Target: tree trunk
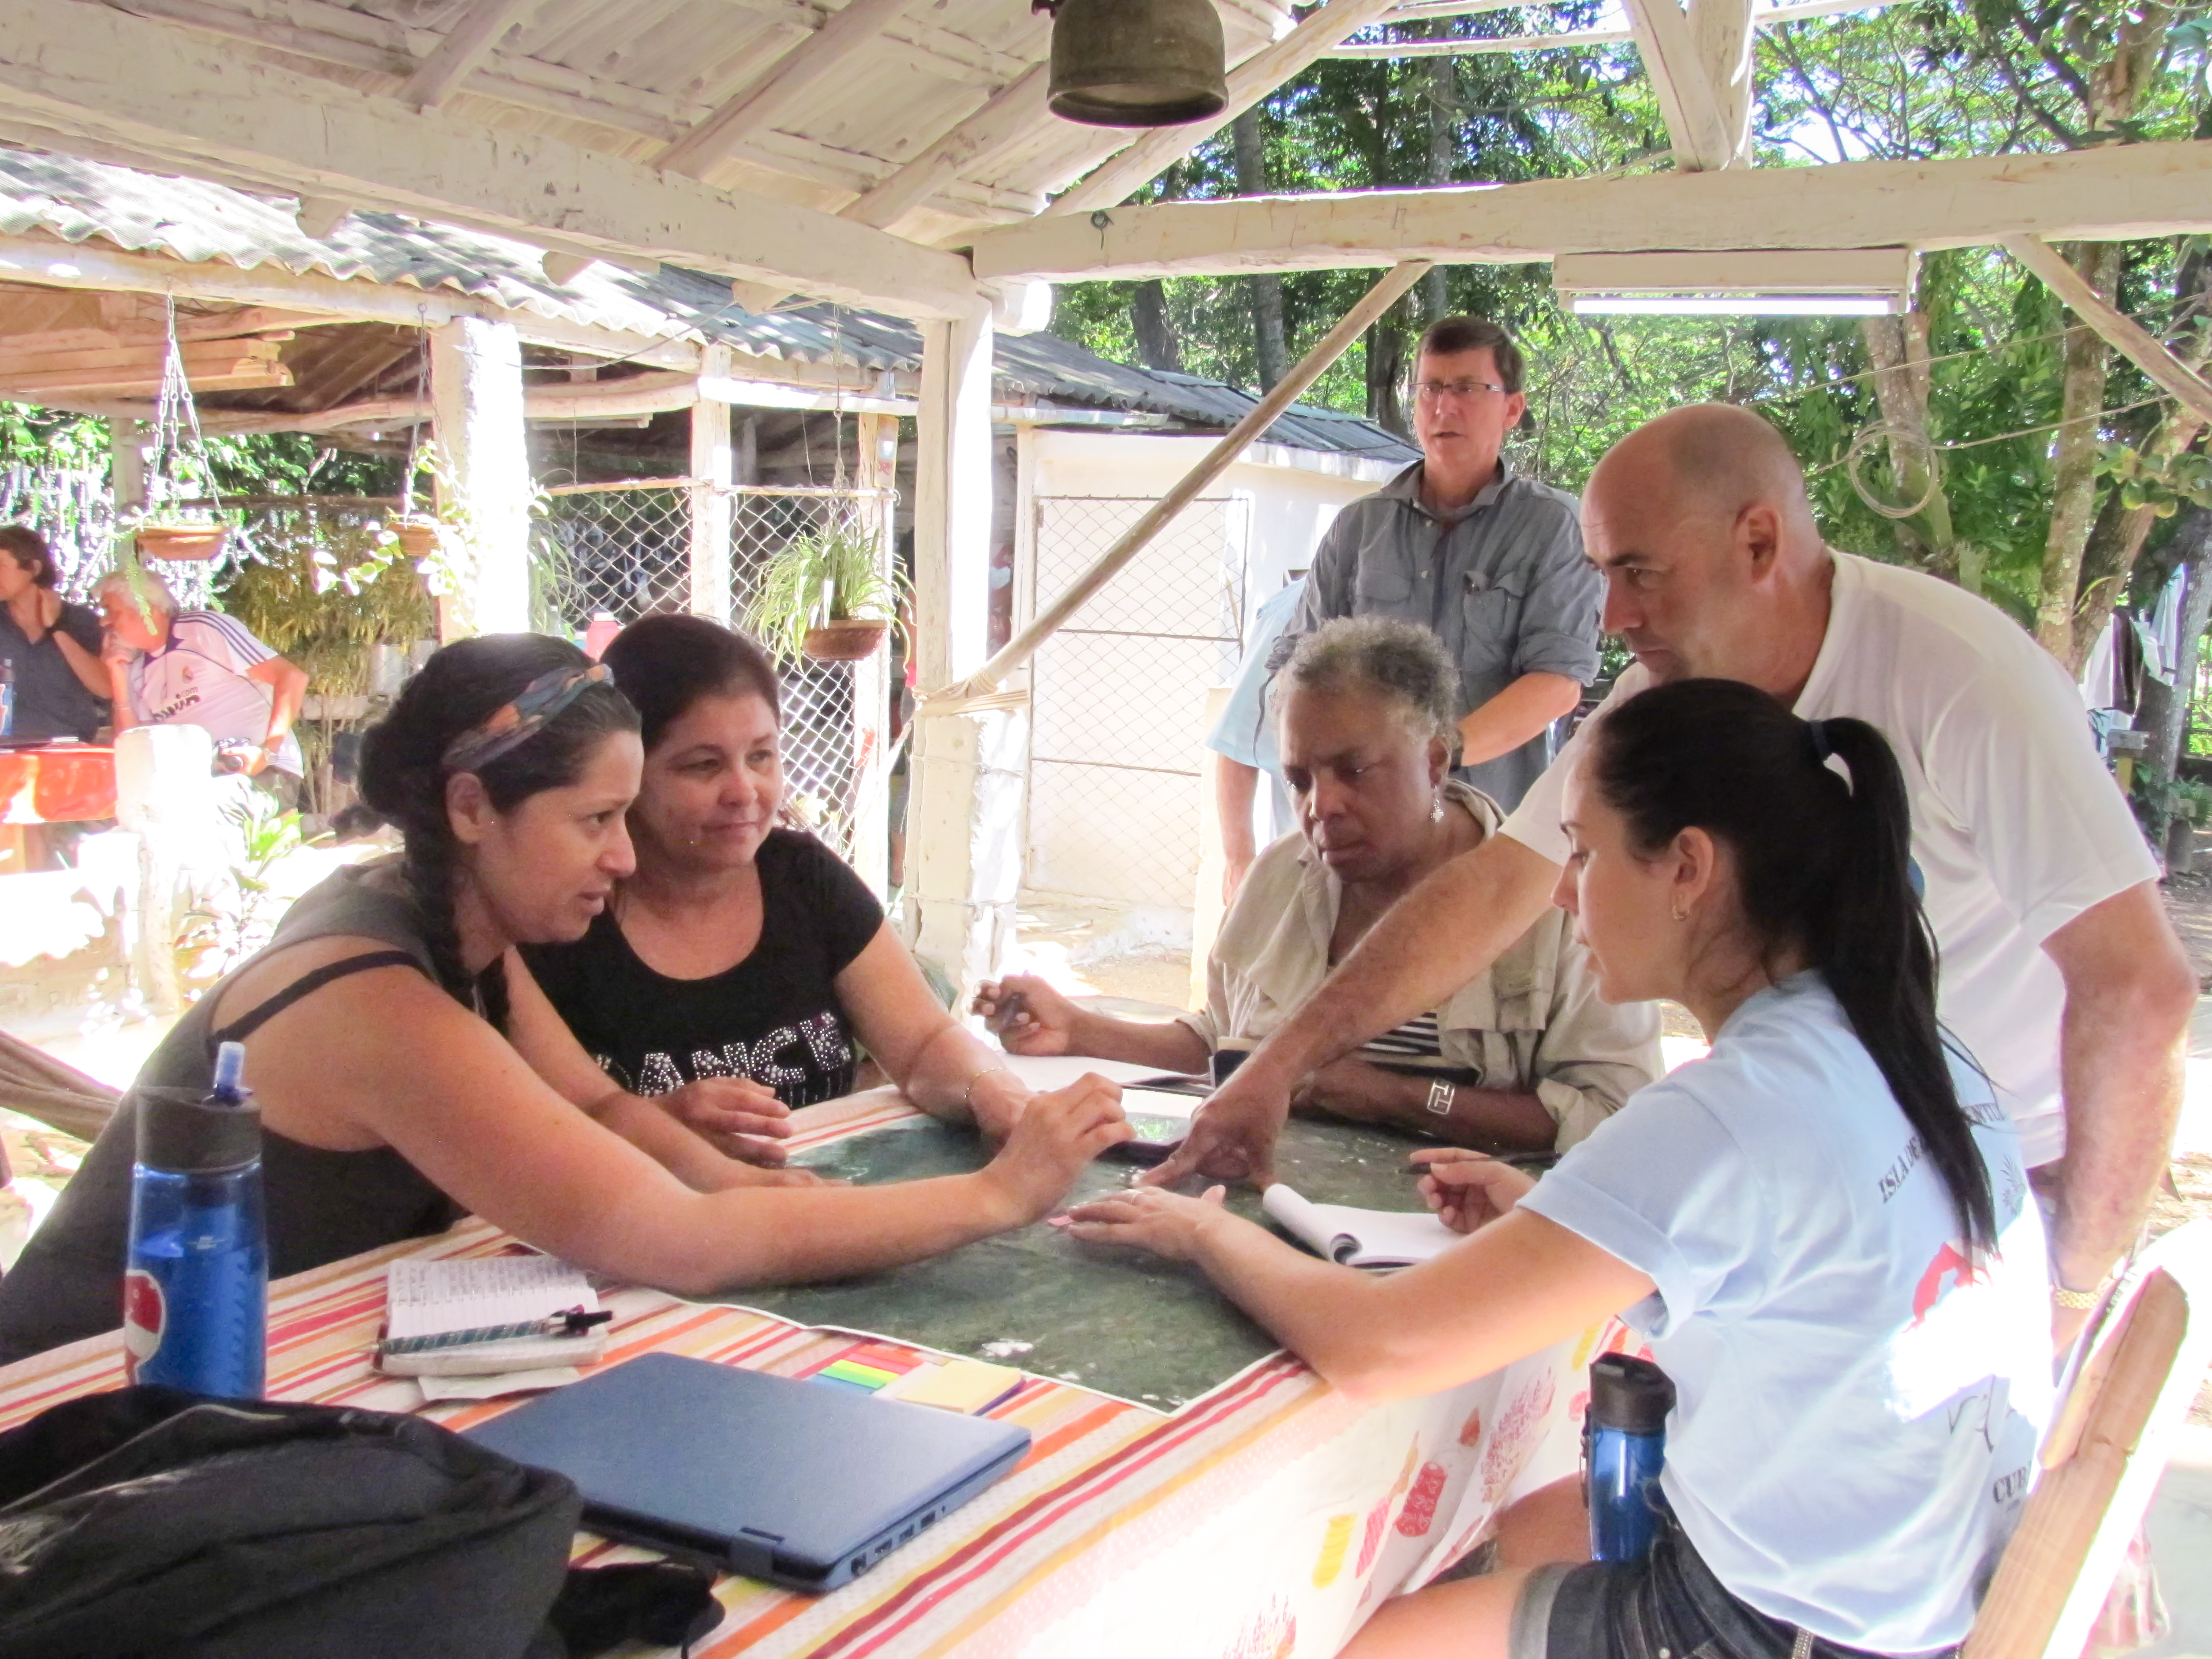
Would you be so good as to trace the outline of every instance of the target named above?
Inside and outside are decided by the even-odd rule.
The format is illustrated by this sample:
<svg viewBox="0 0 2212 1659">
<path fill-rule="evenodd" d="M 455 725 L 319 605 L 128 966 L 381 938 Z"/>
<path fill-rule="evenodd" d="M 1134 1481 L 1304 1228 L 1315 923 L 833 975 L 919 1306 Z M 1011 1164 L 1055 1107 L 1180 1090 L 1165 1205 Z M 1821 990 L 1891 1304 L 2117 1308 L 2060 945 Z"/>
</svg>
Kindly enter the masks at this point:
<svg viewBox="0 0 2212 1659">
<path fill-rule="evenodd" d="M 1282 278 L 1279 273 L 1257 273 L 1248 279 L 1255 328 L 1257 368 L 1261 392 L 1273 389 L 1289 370 L 1290 361 L 1284 314 Z M 1268 191 L 1264 145 L 1257 106 L 1239 115 L 1231 125 L 1238 193 L 1246 196 L 1263 195 Z"/>
<path fill-rule="evenodd" d="M 1406 416 L 1402 396 L 1407 345 L 1395 305 L 1368 329 L 1365 337 L 1366 413 L 1369 419 L 1402 436 L 1410 435 L 1411 428 Z"/>
<path fill-rule="evenodd" d="M 1452 183 L 1458 157 L 1460 115 L 1456 60 L 1445 55 L 1429 58 L 1426 92 L 1429 112 L 1429 147 L 1425 181 L 1431 185 Z M 1431 322 L 1449 313 L 1447 268 L 1439 263 L 1422 278 L 1425 317 Z M 1435 37 L 1448 38 L 1453 26 L 1449 20 L 1439 20 L 1431 26 Z"/>
<path fill-rule="evenodd" d="M 2055 435 L 2052 506 L 2042 562 L 2036 629 L 2038 641 L 2074 675 L 2082 662 L 2076 648 L 2075 624 L 2084 555 L 2096 507 L 2096 463 L 2110 353 L 2104 341 L 2092 329 L 2080 325 L 2068 333 L 2063 356 L 2062 424 Z M 2062 244 L 2058 251 L 2100 295 L 2110 300 L 2115 292 L 2124 246 L 2118 242 Z"/>
<path fill-rule="evenodd" d="M 1179 347 L 1168 310 L 1164 283 L 1156 278 L 1135 283 L 1131 301 L 1132 320 L 1139 357 L 1146 367 L 1157 370 L 1182 372 Z"/>
<path fill-rule="evenodd" d="M 2140 553 L 2157 520 L 2154 507 L 2147 505 L 2132 509 L 2121 507 L 2116 489 L 2110 493 L 2085 547 L 2076 610 L 2075 646 L 2077 659 L 2084 661 L 2130 582 Z M 2212 299 L 2212 267 L 2201 255 L 2192 254 L 2183 259 L 2176 286 L 2178 325 L 2167 343 L 2185 364 L 2201 370 L 2212 349 L 2212 333 L 2200 325 L 2201 307 Z M 2160 411 L 2158 423 L 2139 450 L 2149 470 L 2160 472 L 2194 445 L 2206 424 L 2184 407 L 2171 404 Z"/>
<path fill-rule="evenodd" d="M 1903 561 L 1951 580 L 1962 580 L 1948 498 L 1931 457 L 1927 414 L 1930 390 L 1927 313 L 1916 310 L 1903 315 L 1863 319 L 1860 329 L 1875 372 L 1874 384 L 1885 422 L 1901 433 L 1889 442 L 1891 471 L 1899 504 L 1929 496 L 1926 507 L 1911 517 L 1893 521 L 1898 550 Z M 1978 592 L 1978 568 L 1970 573 L 1976 580 L 1961 584 Z"/>
<path fill-rule="evenodd" d="M 2137 711 L 2137 726 L 2151 733 L 2143 763 L 2159 777 L 2172 779 L 2177 770 L 2196 673 L 2201 637 L 2212 617 L 2212 511 L 2195 506 L 2185 508 L 2173 540 L 2182 547 L 2180 563 L 2186 571 L 2178 662 L 2169 665 L 2170 685 L 2146 675 L 2143 697 Z"/>
</svg>

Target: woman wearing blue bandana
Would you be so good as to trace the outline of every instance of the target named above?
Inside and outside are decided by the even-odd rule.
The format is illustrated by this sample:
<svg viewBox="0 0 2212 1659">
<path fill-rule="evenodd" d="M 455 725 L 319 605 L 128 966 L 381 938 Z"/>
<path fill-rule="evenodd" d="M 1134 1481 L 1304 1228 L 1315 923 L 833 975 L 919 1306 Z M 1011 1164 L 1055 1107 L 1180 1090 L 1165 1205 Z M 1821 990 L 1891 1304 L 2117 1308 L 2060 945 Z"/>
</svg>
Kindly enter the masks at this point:
<svg viewBox="0 0 2212 1659">
<path fill-rule="evenodd" d="M 270 946 L 209 990 L 146 1062 L 138 1084 L 205 1091 L 219 1042 L 241 1041 L 261 1110 L 270 1274 L 293 1274 L 361 1251 L 440 1231 L 471 1212 L 533 1245 L 612 1278 L 686 1293 L 872 1271 L 933 1255 L 1042 1216 L 1096 1153 L 1127 1135 L 1114 1087 L 1097 1078 L 1030 1101 L 994 1161 L 976 1174 L 861 1189 L 736 1161 L 661 1108 L 617 1086 L 553 1020 L 527 1018 L 534 993 L 514 948 L 580 938 L 635 866 L 626 818 L 642 769 L 638 714 L 607 674 L 566 642 L 531 635 L 459 641 L 434 655 L 363 744 L 362 799 L 403 832 L 402 855 L 340 872 L 297 901 Z M 0 1364 L 116 1326 L 138 1112 L 128 1097 L 0 1290 Z"/>
</svg>

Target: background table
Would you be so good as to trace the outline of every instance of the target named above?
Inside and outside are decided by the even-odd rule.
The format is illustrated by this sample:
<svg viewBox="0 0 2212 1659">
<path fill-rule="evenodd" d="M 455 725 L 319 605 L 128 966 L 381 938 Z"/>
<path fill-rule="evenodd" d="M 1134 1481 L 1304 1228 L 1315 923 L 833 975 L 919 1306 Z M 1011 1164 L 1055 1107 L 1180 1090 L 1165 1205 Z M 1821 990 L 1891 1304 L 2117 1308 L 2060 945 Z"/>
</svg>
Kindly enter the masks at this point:
<svg viewBox="0 0 2212 1659">
<path fill-rule="evenodd" d="M 1290 1357 L 1269 1352 L 1178 1410 L 1165 1413 L 1051 1377 L 1034 1376 L 990 1414 L 1030 1429 L 1033 1449 L 1013 1474 L 842 1590 L 812 1598 L 738 1577 L 717 1582 L 726 1617 L 694 1658 L 949 1655 L 1099 1659 L 1141 1651 L 1150 1659 L 1318 1659 L 1333 1654 L 1380 1598 L 1431 1577 L 1476 1542 L 1503 1502 L 1572 1469 L 1588 1359 L 1624 1335 L 1611 1323 L 1546 1353 L 1440 1395 L 1365 1407 L 1346 1399 Z M 368 1364 L 392 1260 L 493 1254 L 518 1247 L 473 1219 L 438 1237 L 368 1253 L 272 1286 L 270 1382 L 271 1396 L 406 1411 L 420 1399 L 412 1382 L 381 1377 Z M 659 1351 L 805 1376 L 858 1346 L 861 1339 L 752 1309 L 690 1303 L 647 1290 L 612 1289 L 609 1363 Z M 121 1384 L 119 1340 L 111 1333 L 0 1370 L 0 1430 L 69 1397 Z M 894 1097 L 871 1094 L 797 1114 L 793 1148 L 811 1160 L 876 1159 L 887 1141 L 929 1148 L 929 1129 L 885 1130 L 915 1115 Z M 435 1420 L 462 1429 L 517 1402 L 424 1407 Z M 579 1563 L 649 1558 L 582 1534 Z M 865 1283 L 883 1310 L 890 1274 Z M 1075 1368 L 1109 1368 L 1074 1343 Z M 1316 1190 L 1314 1198 L 1358 1200 L 1359 1191 Z M 1066 1280 L 1060 1294 L 1071 1314 L 1079 1295 Z M 1153 1297 L 1164 1280 L 1145 1278 L 1139 1296 Z"/>
<path fill-rule="evenodd" d="M 0 823 L 11 825 L 93 821 L 116 816 L 116 776 L 113 749 L 108 746 L 66 744 L 32 750 L 0 750 Z"/>
</svg>

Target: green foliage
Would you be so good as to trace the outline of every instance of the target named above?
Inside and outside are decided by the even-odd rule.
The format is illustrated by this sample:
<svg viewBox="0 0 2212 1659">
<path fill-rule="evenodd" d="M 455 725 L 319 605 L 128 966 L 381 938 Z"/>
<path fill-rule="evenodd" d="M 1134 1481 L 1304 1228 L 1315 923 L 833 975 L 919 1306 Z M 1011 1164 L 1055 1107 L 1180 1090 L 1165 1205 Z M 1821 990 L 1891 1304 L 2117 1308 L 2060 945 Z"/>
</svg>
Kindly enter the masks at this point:
<svg viewBox="0 0 2212 1659">
<path fill-rule="evenodd" d="M 307 507 L 276 509 L 259 516 L 252 531 L 250 557 L 234 569 L 219 594 L 224 608 L 271 647 L 308 673 L 313 689 L 322 695 L 359 695 L 369 688 L 369 647 L 380 642 L 410 644 L 434 632 L 434 614 L 422 580 L 382 522 L 349 511 Z"/>
<path fill-rule="evenodd" d="M 807 633 L 826 610 L 827 619 L 890 618 L 896 613 L 899 586 L 878 563 L 879 540 L 870 526 L 841 518 L 792 538 L 763 568 L 748 614 L 749 625 L 757 638 L 788 659 L 799 656 Z"/>
<path fill-rule="evenodd" d="M 256 787 L 241 790 L 222 807 L 234 837 L 228 882 L 187 915 L 198 924 L 198 937 L 179 942 L 186 949 L 196 944 L 204 950 L 193 974 L 212 977 L 228 971 L 267 945 L 286 905 L 272 889 L 271 872 L 287 856 L 324 838 L 306 838 L 300 812 L 281 809 L 274 799 Z"/>
</svg>

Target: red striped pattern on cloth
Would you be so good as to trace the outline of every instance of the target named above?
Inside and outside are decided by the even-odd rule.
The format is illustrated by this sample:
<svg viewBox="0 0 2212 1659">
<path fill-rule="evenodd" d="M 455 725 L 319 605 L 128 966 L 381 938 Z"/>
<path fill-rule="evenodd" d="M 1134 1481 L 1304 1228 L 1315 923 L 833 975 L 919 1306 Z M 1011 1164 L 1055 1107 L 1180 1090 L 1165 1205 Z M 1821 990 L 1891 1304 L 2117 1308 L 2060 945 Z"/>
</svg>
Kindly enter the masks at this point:
<svg viewBox="0 0 2212 1659">
<path fill-rule="evenodd" d="M 737 1577 L 717 1581 L 725 1621 L 694 1653 L 695 1659 L 920 1659 L 956 1652 L 981 1659 L 1020 1654 L 1034 1640 L 1050 1649 L 1067 1621 L 1127 1618 L 1176 1571 L 1190 1572 L 1189 1547 L 1211 1528 L 1269 1528 L 1283 1545 L 1244 1580 L 1205 1580 L 1195 1592 L 1260 1621 L 1231 1644 L 1240 1651 L 1262 1636 L 1268 1659 L 1295 1651 L 1333 1652 L 1372 1596 L 1440 1553 L 1428 1541 L 1387 1549 L 1369 1585 L 1333 1571 L 1303 1589 L 1331 1516 L 1286 1516 L 1279 1487 L 1285 1470 L 1312 1470 L 1304 1484 L 1326 1493 L 1357 1486 L 1322 1508 L 1398 1504 L 1408 1482 L 1388 1483 L 1416 1445 L 1455 1461 L 1447 1510 L 1470 1539 L 1502 1492 L 1475 1494 L 1471 1478 L 1481 1460 L 1497 1461 L 1491 1436 L 1470 1438 L 1465 1390 L 1369 1412 L 1352 1406 L 1291 1357 L 1265 1358 L 1171 1416 L 1035 1376 L 989 1414 L 1030 1428 L 1033 1449 L 1015 1472 L 843 1590 L 814 1598 Z M 492 1255 L 525 1248 L 483 1221 L 469 1218 L 445 1234 L 368 1253 L 272 1285 L 269 1382 L 271 1397 L 420 1413 L 458 1431 L 513 1408 L 516 1400 L 423 1406 L 411 1380 L 384 1377 L 370 1364 L 392 1260 Z M 798 1376 L 888 1342 L 880 1335 L 802 1327 L 748 1308 L 693 1304 L 651 1290 L 615 1287 L 601 1292 L 612 1311 L 607 1363 L 657 1351 Z M 122 1385 L 119 1335 L 110 1333 L 0 1369 L 0 1430 L 72 1396 Z M 800 1151 L 914 1115 L 893 1091 L 878 1091 L 796 1112 L 788 1146 Z M 580 1565 L 651 1557 L 584 1533 L 573 1557 Z M 1308 1600 L 1304 1630 L 1277 1591 L 1285 1585 Z M 1496 1378 L 1472 1385 L 1490 1413 Z"/>
</svg>

